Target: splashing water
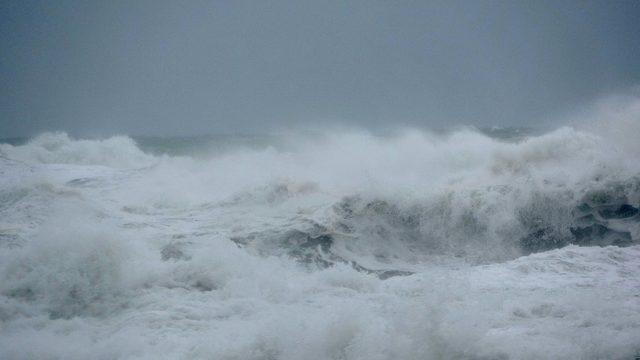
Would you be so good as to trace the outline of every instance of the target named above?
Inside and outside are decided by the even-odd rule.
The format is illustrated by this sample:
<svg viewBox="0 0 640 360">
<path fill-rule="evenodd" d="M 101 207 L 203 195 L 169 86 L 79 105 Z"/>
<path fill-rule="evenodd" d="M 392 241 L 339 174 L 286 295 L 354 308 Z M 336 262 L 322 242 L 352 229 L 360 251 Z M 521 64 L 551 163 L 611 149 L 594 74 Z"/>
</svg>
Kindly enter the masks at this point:
<svg viewBox="0 0 640 360">
<path fill-rule="evenodd" d="M 130 137 L 116 137 L 104 140 L 76 140 L 63 133 L 45 133 L 21 145 L 0 144 L 0 358 L 83 358 L 345 359 L 630 358 L 640 347 L 640 214 L 640 150 L 632 139 L 640 137 L 636 113 L 630 114 L 612 132 L 563 128 L 541 135 L 506 142 L 468 128 L 443 135 L 410 130 L 386 138 L 356 131 L 315 134 L 288 134 L 256 146 L 240 146 L 199 156 L 153 155 L 142 150 Z"/>
</svg>

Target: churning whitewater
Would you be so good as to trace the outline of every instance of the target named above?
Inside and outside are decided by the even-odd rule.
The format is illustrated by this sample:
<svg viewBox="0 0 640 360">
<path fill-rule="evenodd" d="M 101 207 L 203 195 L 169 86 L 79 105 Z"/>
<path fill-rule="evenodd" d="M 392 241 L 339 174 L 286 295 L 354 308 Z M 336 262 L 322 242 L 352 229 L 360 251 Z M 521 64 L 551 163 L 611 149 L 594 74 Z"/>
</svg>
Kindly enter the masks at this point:
<svg viewBox="0 0 640 360">
<path fill-rule="evenodd" d="M 101 140 L 74 139 L 63 133 L 44 133 L 25 142 L 0 144 L 0 359 L 542 359 L 631 359 L 640 349 L 640 159 L 640 123 L 635 113 L 620 120 L 602 119 L 599 126 L 582 129 L 565 127 L 544 134 L 503 138 L 467 128 L 443 134 L 407 130 L 391 136 L 377 136 L 358 131 L 342 131 L 274 137 L 264 144 L 217 147 L 202 145 L 196 153 L 172 151 L 172 139 L 156 140 L 156 148 L 123 135 Z"/>
</svg>

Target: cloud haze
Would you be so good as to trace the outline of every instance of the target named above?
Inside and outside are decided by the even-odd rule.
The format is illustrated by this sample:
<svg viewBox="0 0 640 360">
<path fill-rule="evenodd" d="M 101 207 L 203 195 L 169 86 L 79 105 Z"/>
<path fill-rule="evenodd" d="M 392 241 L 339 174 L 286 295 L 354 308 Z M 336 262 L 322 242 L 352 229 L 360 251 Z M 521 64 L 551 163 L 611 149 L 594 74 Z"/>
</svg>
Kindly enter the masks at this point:
<svg viewBox="0 0 640 360">
<path fill-rule="evenodd" d="M 524 2 L 480 1 L 350 1 L 221 1 L 217 2 L 121 1 L 104 2 L 58 1 L 7 1 L 0 5 L 0 136 L 28 135 L 47 130 L 61 130 L 79 134 L 98 135 L 115 133 L 146 134 L 258 133 L 285 126 L 316 125 L 329 121 L 371 128 L 396 126 L 443 127 L 451 124 L 531 126 L 602 96 L 638 85 L 640 78 L 640 1 L 546 1 Z"/>
</svg>

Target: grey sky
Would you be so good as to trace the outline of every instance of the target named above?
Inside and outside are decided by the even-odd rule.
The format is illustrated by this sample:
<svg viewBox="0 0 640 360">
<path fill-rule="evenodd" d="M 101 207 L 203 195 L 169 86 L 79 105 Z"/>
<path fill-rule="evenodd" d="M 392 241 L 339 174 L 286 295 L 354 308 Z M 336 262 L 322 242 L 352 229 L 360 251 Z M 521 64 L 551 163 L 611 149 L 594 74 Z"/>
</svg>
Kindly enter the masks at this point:
<svg viewBox="0 0 640 360">
<path fill-rule="evenodd" d="M 46 130 L 63 130 L 82 135 L 102 135 L 115 133 L 146 134 L 258 133 L 280 127 L 333 121 L 367 127 L 408 126 L 443 127 L 453 124 L 528 126 L 607 94 L 640 84 L 640 1 L 196 1 L 153 1 L 2 1 L 0 5 L 0 136 L 27 135 Z"/>
</svg>

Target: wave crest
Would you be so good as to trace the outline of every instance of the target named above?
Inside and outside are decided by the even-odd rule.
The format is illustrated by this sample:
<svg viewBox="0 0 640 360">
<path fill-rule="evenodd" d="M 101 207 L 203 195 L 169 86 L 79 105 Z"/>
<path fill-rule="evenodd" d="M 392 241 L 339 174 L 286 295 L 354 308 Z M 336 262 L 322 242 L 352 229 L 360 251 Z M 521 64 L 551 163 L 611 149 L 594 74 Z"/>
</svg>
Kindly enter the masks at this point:
<svg viewBox="0 0 640 360">
<path fill-rule="evenodd" d="M 23 145 L 15 146 L 8 144 L 0 144 L 0 154 L 8 158 L 29 163 L 56 164 L 100 165 L 118 168 L 131 168 L 147 166 L 154 162 L 153 156 L 146 154 L 138 148 L 134 140 L 125 136 L 116 136 L 102 140 L 77 140 L 62 132 L 40 134 Z"/>
</svg>

